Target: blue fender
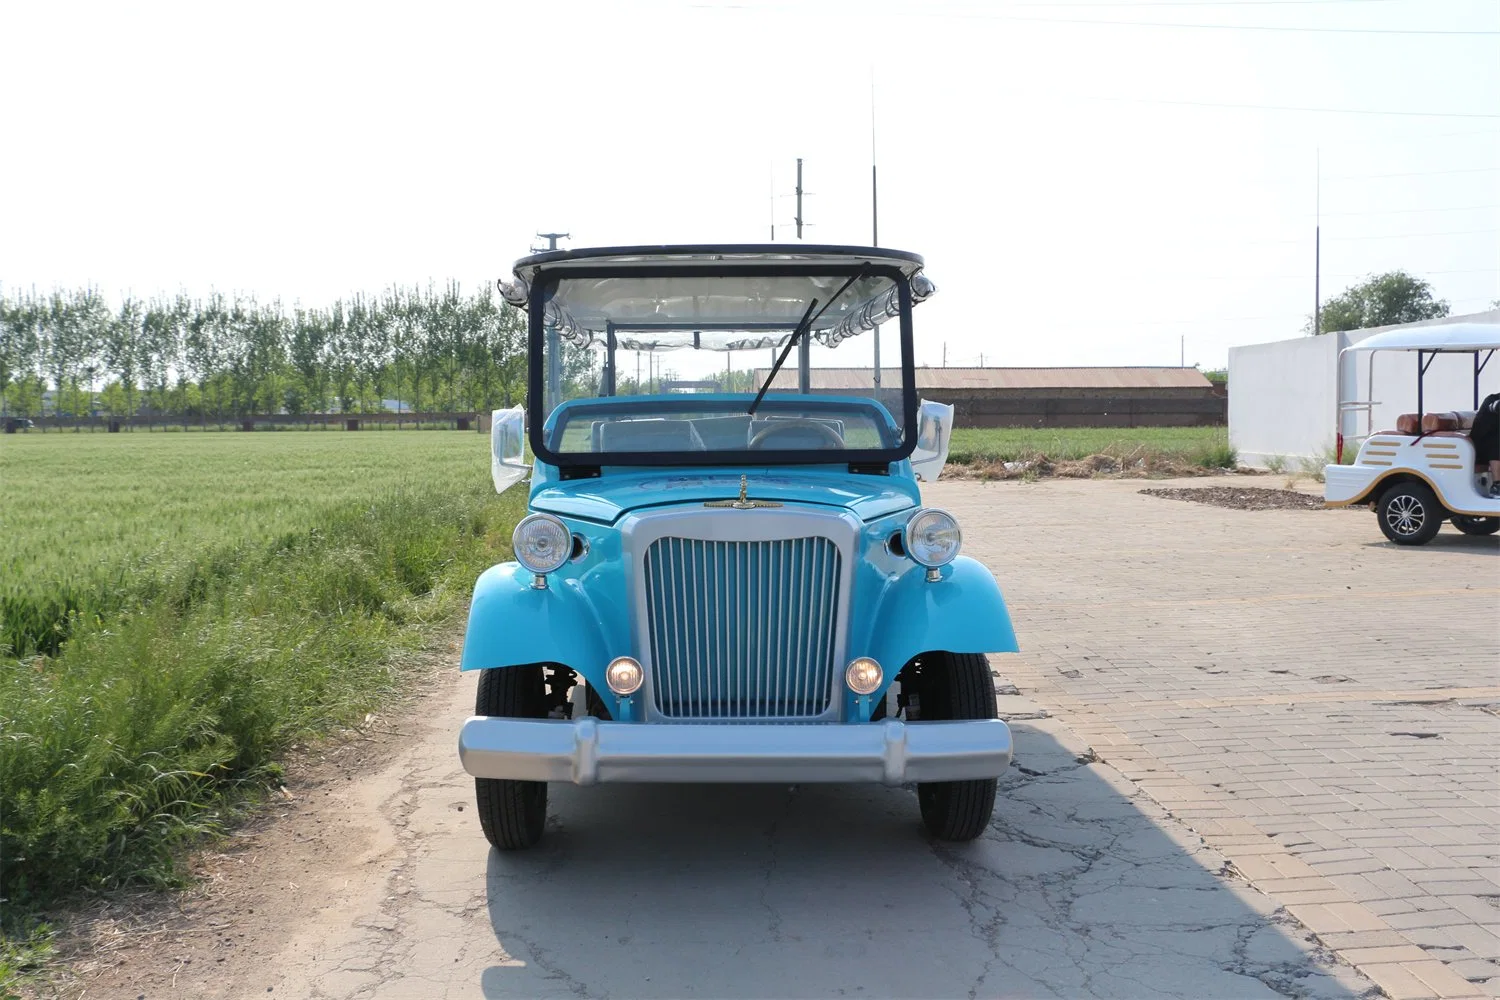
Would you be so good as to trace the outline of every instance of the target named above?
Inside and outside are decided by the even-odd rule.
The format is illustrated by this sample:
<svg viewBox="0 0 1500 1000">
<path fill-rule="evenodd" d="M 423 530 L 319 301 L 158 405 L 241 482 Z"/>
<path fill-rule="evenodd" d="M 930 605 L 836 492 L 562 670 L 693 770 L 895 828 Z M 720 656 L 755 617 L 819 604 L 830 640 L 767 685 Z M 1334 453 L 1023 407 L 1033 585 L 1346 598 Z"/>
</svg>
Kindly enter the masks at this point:
<svg viewBox="0 0 1500 1000">
<path fill-rule="evenodd" d="M 959 653 L 988 653 L 1015 652 L 1019 649 L 1008 611 L 994 575 L 982 563 L 963 555 L 939 570 L 940 580 L 929 583 L 924 569 L 914 566 L 894 578 L 882 595 L 870 637 L 869 654 L 884 666 L 890 679 L 916 654 L 938 650 Z"/>
<path fill-rule="evenodd" d="M 546 590 L 532 587 L 533 576 L 517 563 L 509 562 L 492 566 L 477 579 L 471 604 L 460 667 L 461 671 L 551 662 L 572 666 L 592 682 L 602 681 L 602 672 L 609 659 L 601 619 L 577 581 L 550 576 Z"/>
</svg>

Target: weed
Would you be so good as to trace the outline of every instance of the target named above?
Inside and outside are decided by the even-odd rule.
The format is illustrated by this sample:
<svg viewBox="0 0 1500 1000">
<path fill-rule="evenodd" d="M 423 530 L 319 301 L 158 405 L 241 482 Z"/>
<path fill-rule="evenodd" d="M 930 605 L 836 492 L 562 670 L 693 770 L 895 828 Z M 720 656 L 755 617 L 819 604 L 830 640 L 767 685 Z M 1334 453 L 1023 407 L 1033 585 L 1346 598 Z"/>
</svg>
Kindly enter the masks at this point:
<svg viewBox="0 0 1500 1000">
<path fill-rule="evenodd" d="M 184 844 L 222 829 L 240 804 L 278 778 L 277 757 L 290 744 L 356 721 L 396 688 L 430 630 L 460 610 L 476 573 L 509 555 L 509 530 L 525 503 L 522 489 L 497 498 L 489 485 L 485 438 L 452 432 L 415 435 L 289 435 L 213 439 L 206 435 L 55 436 L 3 452 L 1 504 L 19 528 L 4 535 L 5 627 L 15 652 L 0 664 L 0 784 L 6 794 L 0 832 L 0 891 L 17 912 L 33 911 L 69 893 L 131 884 L 170 885 L 179 879 L 175 862 Z"/>
</svg>

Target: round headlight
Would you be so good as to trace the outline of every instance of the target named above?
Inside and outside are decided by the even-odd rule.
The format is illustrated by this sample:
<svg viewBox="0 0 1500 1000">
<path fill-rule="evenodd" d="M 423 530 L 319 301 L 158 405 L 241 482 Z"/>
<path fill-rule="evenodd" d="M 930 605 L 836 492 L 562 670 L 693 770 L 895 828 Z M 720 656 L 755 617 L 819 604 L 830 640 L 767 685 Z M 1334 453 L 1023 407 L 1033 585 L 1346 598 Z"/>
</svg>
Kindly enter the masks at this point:
<svg viewBox="0 0 1500 1000">
<path fill-rule="evenodd" d="M 868 657 L 860 657 L 850 662 L 846 670 L 846 683 L 850 690 L 859 695 L 869 695 L 879 688 L 883 680 L 883 670 L 877 661 Z"/>
<path fill-rule="evenodd" d="M 556 571 L 566 562 L 572 552 L 572 536 L 561 520 L 551 514 L 535 513 L 522 519 L 515 527 L 512 540 L 516 559 L 525 569 L 534 574 L 546 574 Z"/>
<path fill-rule="evenodd" d="M 941 567 L 953 561 L 959 553 L 961 545 L 961 532 L 955 519 L 944 510 L 933 508 L 919 510 L 908 522 L 904 531 L 904 544 L 907 554 L 920 565 L 929 568 Z"/>
<path fill-rule="evenodd" d="M 606 670 L 606 682 L 612 691 L 621 696 L 631 695 L 639 689 L 643 680 L 643 670 L 638 661 L 629 657 L 619 657 L 610 662 Z"/>
</svg>

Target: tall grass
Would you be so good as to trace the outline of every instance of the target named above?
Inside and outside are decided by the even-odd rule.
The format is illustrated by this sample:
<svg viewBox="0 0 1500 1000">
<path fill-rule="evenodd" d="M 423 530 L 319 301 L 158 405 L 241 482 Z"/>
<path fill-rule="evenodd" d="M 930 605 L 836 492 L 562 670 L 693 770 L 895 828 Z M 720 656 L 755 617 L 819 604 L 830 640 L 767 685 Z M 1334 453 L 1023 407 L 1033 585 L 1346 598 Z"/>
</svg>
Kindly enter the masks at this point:
<svg viewBox="0 0 1500 1000">
<path fill-rule="evenodd" d="M 76 890 L 175 880 L 174 858 L 185 841 L 220 828 L 239 800 L 277 775 L 277 758 L 290 743 L 356 720 L 399 685 L 408 652 L 460 608 L 478 570 L 509 555 L 508 530 L 525 502 L 521 489 L 497 499 L 488 485 L 485 438 L 467 433 L 434 445 L 435 435 L 381 435 L 378 444 L 350 435 L 307 435 L 321 449 L 286 451 L 244 438 L 223 457 L 183 447 L 189 436 L 111 436 L 112 455 L 89 454 L 92 468 L 70 470 L 48 483 L 55 496 L 77 498 L 77 504 L 47 503 L 50 516 L 24 511 L 29 539 L 8 534 L 2 566 L 31 566 L 30 576 L 6 594 L 43 621 L 71 599 L 66 618 L 49 620 L 55 639 L 0 662 L 0 890 L 13 906 L 37 906 Z M 14 513 L 19 496 L 58 470 L 57 456 L 29 449 L 30 468 L 7 445 L 0 468 L 7 514 Z M 80 482 L 94 476 L 117 482 L 122 476 L 143 486 L 113 505 Z M 141 469 L 177 462 L 181 474 L 154 478 Z"/>
<path fill-rule="evenodd" d="M 1043 456 L 1052 461 L 1077 461 L 1101 454 L 1122 462 L 1141 461 L 1148 465 L 1171 463 L 1209 468 L 1233 468 L 1237 462 L 1225 427 L 1147 427 L 1139 428 L 959 428 L 953 431 L 948 461 L 958 465 L 973 465 L 1033 461 Z"/>
</svg>

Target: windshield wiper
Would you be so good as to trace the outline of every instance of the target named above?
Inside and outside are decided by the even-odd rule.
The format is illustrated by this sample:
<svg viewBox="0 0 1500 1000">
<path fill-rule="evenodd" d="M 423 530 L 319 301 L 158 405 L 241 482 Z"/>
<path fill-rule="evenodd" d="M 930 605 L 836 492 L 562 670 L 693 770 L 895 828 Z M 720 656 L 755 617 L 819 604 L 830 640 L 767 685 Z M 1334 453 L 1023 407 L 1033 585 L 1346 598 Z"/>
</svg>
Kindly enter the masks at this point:
<svg viewBox="0 0 1500 1000">
<path fill-rule="evenodd" d="M 747 413 L 752 416 L 760 404 L 787 358 L 800 339 L 808 334 L 811 326 L 856 281 L 865 276 L 868 270 L 868 265 L 850 276 L 815 315 L 813 311 L 818 305 L 818 300 L 815 296 L 809 303 L 801 319 L 789 338 L 781 353 L 777 358 L 767 378 L 749 407 Z"/>
</svg>

